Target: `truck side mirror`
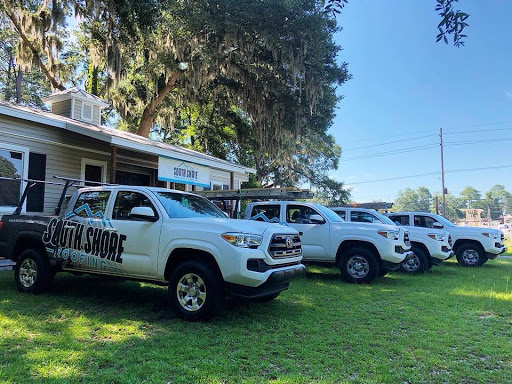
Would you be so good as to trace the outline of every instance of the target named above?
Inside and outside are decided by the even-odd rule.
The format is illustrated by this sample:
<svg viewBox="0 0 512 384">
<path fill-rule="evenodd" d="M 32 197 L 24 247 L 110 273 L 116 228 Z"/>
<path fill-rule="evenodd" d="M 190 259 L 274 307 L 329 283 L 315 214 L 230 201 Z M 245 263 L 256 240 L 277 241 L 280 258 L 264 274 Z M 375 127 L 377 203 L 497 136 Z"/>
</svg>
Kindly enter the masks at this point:
<svg viewBox="0 0 512 384">
<path fill-rule="evenodd" d="M 148 207 L 133 207 L 130 212 L 130 216 L 139 219 L 146 221 L 153 222 L 157 221 L 159 217 L 155 214 L 152 208 Z"/>
<path fill-rule="evenodd" d="M 316 224 L 324 224 L 325 222 L 325 221 L 322 216 L 321 216 L 317 214 L 312 214 L 309 219 L 311 223 Z"/>
<path fill-rule="evenodd" d="M 442 223 L 437 222 L 433 222 L 432 227 L 432 228 L 436 228 L 441 229 L 445 227 L 441 224 Z"/>
</svg>

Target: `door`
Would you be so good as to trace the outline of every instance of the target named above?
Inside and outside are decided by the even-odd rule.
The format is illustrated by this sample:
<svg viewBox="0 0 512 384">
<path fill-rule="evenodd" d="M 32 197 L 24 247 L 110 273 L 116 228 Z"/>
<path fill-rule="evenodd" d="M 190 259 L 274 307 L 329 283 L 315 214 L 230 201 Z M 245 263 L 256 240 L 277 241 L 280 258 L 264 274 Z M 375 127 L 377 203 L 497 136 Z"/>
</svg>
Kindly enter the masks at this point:
<svg viewBox="0 0 512 384">
<path fill-rule="evenodd" d="M 132 276 L 151 277 L 156 277 L 159 251 L 160 234 L 162 225 L 162 217 L 149 197 L 143 193 L 131 191 L 118 191 L 114 203 L 111 216 L 111 222 L 113 229 L 123 241 L 121 259 L 121 263 L 123 271 Z M 132 217 L 130 213 L 133 207 L 148 207 L 152 209 L 158 220 L 154 222 Z"/>
<path fill-rule="evenodd" d="M 291 227 L 297 230 L 301 235 L 301 240 L 304 258 L 307 260 L 329 260 L 330 241 L 329 228 L 329 222 L 325 221 L 321 224 L 311 222 L 310 217 L 313 215 L 319 215 L 322 217 L 316 210 L 308 206 L 295 204 L 289 204 L 286 208 L 286 223 Z"/>
</svg>

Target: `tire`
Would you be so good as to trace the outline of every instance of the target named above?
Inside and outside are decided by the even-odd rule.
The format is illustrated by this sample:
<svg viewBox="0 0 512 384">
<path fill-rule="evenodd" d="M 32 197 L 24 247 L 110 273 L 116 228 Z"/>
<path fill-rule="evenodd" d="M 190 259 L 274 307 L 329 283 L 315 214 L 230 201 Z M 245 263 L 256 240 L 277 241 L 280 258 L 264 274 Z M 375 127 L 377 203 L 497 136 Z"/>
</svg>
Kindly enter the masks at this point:
<svg viewBox="0 0 512 384">
<path fill-rule="evenodd" d="M 379 270 L 378 277 L 383 277 L 385 276 L 390 272 L 384 268 L 385 267 L 379 266 Z"/>
<path fill-rule="evenodd" d="M 343 279 L 348 282 L 359 284 L 369 284 L 378 277 L 380 272 L 378 260 L 372 252 L 362 248 L 353 248 L 343 253 L 340 258 L 338 266 Z"/>
<path fill-rule="evenodd" d="M 42 253 L 42 252 L 36 249 L 27 249 L 21 253 L 17 260 L 15 268 L 15 280 L 17 289 L 21 292 L 26 293 L 39 294 L 48 290 L 55 275 L 52 270 L 48 260 Z"/>
<path fill-rule="evenodd" d="M 400 264 L 399 270 L 404 273 L 411 274 L 415 275 L 425 273 L 429 266 L 429 262 L 428 257 L 422 249 L 417 247 L 412 247 L 411 250 L 415 255 L 413 257 L 403 261 Z"/>
<path fill-rule="evenodd" d="M 479 267 L 485 263 L 488 259 L 486 256 L 484 251 L 480 245 L 476 245 L 471 243 L 461 245 L 458 249 L 457 248 L 456 257 L 460 266 L 465 267 Z"/>
<path fill-rule="evenodd" d="M 222 309 L 224 298 L 224 293 L 223 282 L 221 278 L 212 266 L 203 262 L 194 260 L 190 260 L 181 263 L 175 268 L 170 277 L 168 291 L 173 311 L 181 318 L 188 321 L 208 320 L 215 316 Z"/>
</svg>

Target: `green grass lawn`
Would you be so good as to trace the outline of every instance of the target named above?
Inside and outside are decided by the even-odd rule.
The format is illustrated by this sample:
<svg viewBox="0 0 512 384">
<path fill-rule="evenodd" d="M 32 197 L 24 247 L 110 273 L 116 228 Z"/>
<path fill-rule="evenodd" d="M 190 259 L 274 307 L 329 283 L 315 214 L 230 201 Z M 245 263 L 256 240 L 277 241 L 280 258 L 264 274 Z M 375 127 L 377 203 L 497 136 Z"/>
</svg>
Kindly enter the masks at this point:
<svg viewBox="0 0 512 384">
<path fill-rule="evenodd" d="M 268 303 L 246 303 L 228 302 L 224 313 L 207 323 L 187 323 L 175 318 L 166 305 L 166 289 L 156 286 L 131 282 L 111 282 L 88 276 L 58 275 L 50 292 L 39 297 L 16 292 L 12 272 L 0 272 L 0 382 L 12 383 L 47 382 L 144 383 L 237 383 L 241 382 L 312 383 L 512 383 L 512 259 L 496 259 L 477 269 L 465 269 L 450 261 L 422 276 L 389 275 L 368 286 L 357 286 L 343 283 L 336 269 L 309 267 L 307 277 L 296 281 L 278 299 Z"/>
</svg>

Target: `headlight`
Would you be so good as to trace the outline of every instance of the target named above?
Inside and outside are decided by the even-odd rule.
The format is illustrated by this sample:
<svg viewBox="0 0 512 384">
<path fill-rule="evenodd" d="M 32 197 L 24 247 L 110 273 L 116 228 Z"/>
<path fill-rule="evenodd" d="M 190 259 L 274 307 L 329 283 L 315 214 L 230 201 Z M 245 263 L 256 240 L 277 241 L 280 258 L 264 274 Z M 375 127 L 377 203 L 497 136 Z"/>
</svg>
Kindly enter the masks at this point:
<svg viewBox="0 0 512 384">
<path fill-rule="evenodd" d="M 399 231 L 378 231 L 377 233 L 380 235 L 389 239 L 398 240 L 399 236 Z"/>
<path fill-rule="evenodd" d="M 239 233 L 224 233 L 222 236 L 223 239 L 235 246 L 245 248 L 249 248 L 258 247 L 262 241 L 262 237 L 258 235 Z"/>
<path fill-rule="evenodd" d="M 426 235 L 435 240 L 439 241 L 443 241 L 445 240 L 445 236 L 444 234 L 430 233 Z"/>
<path fill-rule="evenodd" d="M 498 233 L 490 233 L 486 232 L 481 234 L 483 235 L 490 238 L 497 239 L 498 237 Z"/>
</svg>

